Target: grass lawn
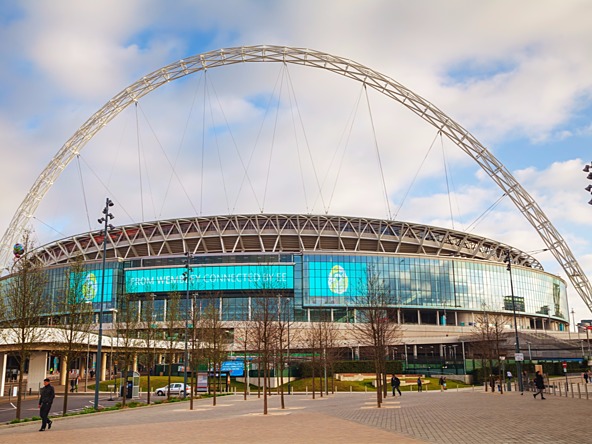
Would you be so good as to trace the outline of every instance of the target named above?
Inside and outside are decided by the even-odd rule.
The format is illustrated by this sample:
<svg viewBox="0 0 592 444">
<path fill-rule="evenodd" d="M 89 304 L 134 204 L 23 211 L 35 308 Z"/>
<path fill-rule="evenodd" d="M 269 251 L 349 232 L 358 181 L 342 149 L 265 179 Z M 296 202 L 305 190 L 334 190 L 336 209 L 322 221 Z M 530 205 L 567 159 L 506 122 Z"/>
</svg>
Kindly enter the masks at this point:
<svg viewBox="0 0 592 444">
<path fill-rule="evenodd" d="M 339 381 L 335 380 L 335 390 L 340 392 L 347 391 L 374 391 L 376 390 L 372 383 L 373 380 L 353 381 Z M 299 392 L 312 391 L 312 378 L 301 378 L 290 383 L 291 390 Z M 151 376 L 151 391 L 165 386 L 169 383 L 168 376 Z M 439 390 L 439 378 L 422 378 L 424 390 Z M 118 387 L 121 383 L 121 377 L 116 380 L 110 380 L 101 382 L 100 387 L 100 391 L 109 391 L 109 387 L 114 385 Z M 417 391 L 417 386 L 414 380 L 402 381 L 401 391 Z M 451 390 L 470 386 L 457 381 L 447 379 L 447 389 Z M 241 394 L 244 390 L 244 384 L 231 379 L 231 390 Z M 148 389 L 148 378 L 145 376 L 140 376 L 140 390 L 145 393 Z M 315 390 L 319 390 L 320 386 L 324 388 L 324 379 L 315 378 Z M 183 376 L 172 376 L 170 383 L 183 382 Z M 329 377 L 327 384 L 330 392 L 332 390 L 331 379 Z M 251 383 L 251 392 L 256 391 L 257 387 Z M 94 391 L 94 384 L 89 384 L 88 389 Z M 388 387 L 389 393 L 392 389 L 389 380 Z M 284 385 L 284 391 L 287 392 L 287 381 Z M 253 377 L 252 382 L 257 382 Z M 189 379 L 188 384 L 192 384 Z M 274 391 L 278 389 L 271 389 Z"/>
</svg>

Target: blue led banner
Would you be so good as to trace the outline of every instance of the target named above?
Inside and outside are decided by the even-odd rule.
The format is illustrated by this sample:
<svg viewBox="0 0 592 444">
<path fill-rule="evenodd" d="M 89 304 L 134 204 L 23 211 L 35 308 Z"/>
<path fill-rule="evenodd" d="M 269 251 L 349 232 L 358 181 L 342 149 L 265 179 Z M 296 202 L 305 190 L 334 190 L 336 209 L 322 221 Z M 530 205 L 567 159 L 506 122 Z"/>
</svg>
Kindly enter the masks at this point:
<svg viewBox="0 0 592 444">
<path fill-rule="evenodd" d="M 309 288 L 309 295 L 312 297 L 345 297 L 356 296 L 364 293 L 367 286 L 367 264 L 363 263 L 333 262 L 308 262 Z"/>
<path fill-rule="evenodd" d="M 195 266 L 190 267 L 190 278 L 189 287 L 190 291 L 248 290 L 281 289 L 294 289 L 293 265 L 266 264 L 261 265 Z M 126 292 L 130 293 L 186 291 L 187 285 L 184 274 L 186 270 L 185 266 L 174 268 L 162 268 L 125 270 Z"/>
</svg>

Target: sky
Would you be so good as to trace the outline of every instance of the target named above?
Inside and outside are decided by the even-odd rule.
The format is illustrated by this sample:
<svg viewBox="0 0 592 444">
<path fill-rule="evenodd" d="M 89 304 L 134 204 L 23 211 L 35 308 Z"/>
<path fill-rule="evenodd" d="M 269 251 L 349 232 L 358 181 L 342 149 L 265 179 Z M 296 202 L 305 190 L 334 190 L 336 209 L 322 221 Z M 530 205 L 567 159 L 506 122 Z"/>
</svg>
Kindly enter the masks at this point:
<svg viewBox="0 0 592 444">
<path fill-rule="evenodd" d="M 311 49 L 355 61 L 401 84 L 439 108 L 478 139 L 506 167 L 537 202 L 564 239 L 588 276 L 592 273 L 589 230 L 592 213 L 584 165 L 592 160 L 592 26 L 592 3 L 586 0 L 458 1 L 336 0 L 266 1 L 56 0 L 50 2 L 1 0 L 0 5 L 0 178 L 1 196 L 0 233 L 4 232 L 34 183 L 66 142 L 110 99 L 145 76 L 179 60 L 220 49 L 256 45 L 274 45 Z M 353 80 L 328 71 L 280 63 L 226 66 L 196 73 L 159 87 L 112 118 L 62 171 L 30 219 L 38 245 L 97 228 L 106 196 L 114 199 L 114 225 L 185 216 L 262 212 L 323 213 L 396 219 L 462 230 L 497 240 L 533 254 L 549 272 L 567 277 L 549 252 L 537 232 L 472 158 L 403 106 Z M 592 318 L 584 302 L 570 286 L 567 294 L 577 320 Z"/>
</svg>

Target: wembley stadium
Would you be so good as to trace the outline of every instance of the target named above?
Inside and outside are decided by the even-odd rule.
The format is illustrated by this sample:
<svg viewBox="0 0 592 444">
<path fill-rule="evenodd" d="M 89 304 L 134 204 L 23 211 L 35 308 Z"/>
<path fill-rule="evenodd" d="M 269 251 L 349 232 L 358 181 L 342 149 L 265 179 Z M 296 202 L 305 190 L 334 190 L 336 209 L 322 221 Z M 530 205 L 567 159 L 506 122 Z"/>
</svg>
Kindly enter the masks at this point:
<svg viewBox="0 0 592 444">
<path fill-rule="evenodd" d="M 484 310 L 511 315 L 514 311 L 506 262 L 509 254 L 512 264 L 518 325 L 520 329 L 564 330 L 569 319 L 565 281 L 544 271 L 538 261 L 524 252 L 493 240 L 457 231 L 412 223 L 349 217 L 301 215 L 263 215 L 259 214 L 175 219 L 118 227 L 108 232 L 105 272 L 105 323 L 109 321 L 123 293 L 132 294 L 141 301 L 154 294 L 162 322 L 170 293 L 190 291 L 193 297 L 210 300 L 214 295 L 219 298 L 222 319 L 226 321 L 248 321 L 251 294 L 265 288 L 272 288 L 291 300 L 291 319 L 296 322 L 311 322 L 321 318 L 321 312 L 335 322 L 355 322 L 356 300 L 366 284 L 368 266 L 373 267 L 386 282 L 396 301 L 391 308 L 396 311 L 396 319 L 400 324 L 469 327 L 475 324 L 475 316 Z M 50 272 L 49 295 L 58 293 L 72 258 L 83 257 L 90 280 L 97 282 L 102 278 L 103 232 L 93 232 L 75 236 L 46 245 L 35 252 Z M 188 257 L 191 272 L 188 290 L 184 278 Z M 99 304 L 98 290 L 92 299 L 93 304 Z"/>
<path fill-rule="evenodd" d="M 154 322 L 166 323 L 171 300 L 180 294 L 180 319 L 187 319 L 191 310 L 188 300 L 202 302 L 199 306 L 215 303 L 230 339 L 229 352 L 241 349 L 234 334 L 240 323 L 253 321 L 252 302 L 263 291 L 288 301 L 288 317 L 294 330 L 305 330 L 318 321 L 329 321 L 341 331 L 339 346 L 350 359 L 360 359 L 365 353 L 353 332 L 360 321 L 360 298 L 369 286 L 371 275 L 378 276 L 390 295 L 388 319 L 400 327 L 400 335 L 388 347 L 389 358 L 405 362 L 406 368 L 421 371 L 437 362 L 437 368 L 454 367 L 454 373 L 466 374 L 470 346 L 485 314 L 499 316 L 504 334 L 504 350 L 510 358 L 515 344 L 519 356 L 518 332 L 523 351 L 527 345 L 529 360 L 582 359 L 583 343 L 570 342 L 567 282 L 592 307 L 592 286 L 566 243 L 531 196 L 510 173 L 475 137 L 434 105 L 387 76 L 348 59 L 308 49 L 264 45 L 222 49 L 183 59 L 150 73 L 117 94 L 83 124 L 63 146 L 39 176 L 12 219 L 0 243 L 0 263 L 4 270 L 0 283 L 10 281 L 13 248 L 21 242 L 42 199 L 69 163 L 78 158 L 85 145 L 122 111 L 161 86 L 191 74 L 227 65 L 264 62 L 326 70 L 357 82 L 400 104 L 474 160 L 536 231 L 547 250 L 565 271 L 566 280 L 545 270 L 532 253 L 495 240 L 459 230 L 401 221 L 388 211 L 385 219 L 300 213 L 268 213 L 178 217 L 145 221 L 144 217 L 108 229 L 109 199 L 99 223 L 105 222 L 105 230 L 91 231 L 86 194 L 84 202 L 90 227 L 69 232 L 87 231 L 52 241 L 23 254 L 31 254 L 42 266 L 47 277 L 44 294 L 50 307 L 68 285 L 68 272 L 75 260 L 83 259 L 86 300 L 95 314 L 96 322 L 109 333 L 121 312 L 121 302 L 130 297 L 141 309 L 144 303 L 154 304 Z M 51 357 L 52 345 L 39 344 L 33 381 L 42 381 L 54 361 Z M 101 362 L 101 339 L 87 340 L 87 353 L 98 351 L 87 365 L 101 367 L 100 378 L 105 376 L 105 361 Z M 0 344 L 0 379 L 2 385 L 15 343 Z M 61 314 L 50 310 L 43 315 L 50 326 Z M 295 340 L 290 345 L 292 351 L 308 347 Z M 386 200 L 390 199 L 380 166 Z M 291 204 L 288 193 L 280 198 Z M 142 201 L 130 193 L 129 199 Z M 364 188 L 359 195 L 368 198 Z"/>
</svg>

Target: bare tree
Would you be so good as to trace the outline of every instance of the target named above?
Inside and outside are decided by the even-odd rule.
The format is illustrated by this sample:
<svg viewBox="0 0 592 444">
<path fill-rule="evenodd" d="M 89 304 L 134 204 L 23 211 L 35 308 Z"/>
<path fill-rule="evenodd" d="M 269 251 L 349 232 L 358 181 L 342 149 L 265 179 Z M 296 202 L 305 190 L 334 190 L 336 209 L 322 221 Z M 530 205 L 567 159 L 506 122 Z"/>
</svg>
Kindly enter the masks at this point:
<svg viewBox="0 0 592 444">
<path fill-rule="evenodd" d="M 245 378 L 243 392 L 243 399 L 247 400 L 250 388 L 249 385 L 249 379 L 248 375 L 249 371 L 248 352 L 253 349 L 257 349 L 256 345 L 253 340 L 253 336 L 251 333 L 251 323 L 249 317 L 250 314 L 248 304 L 243 307 L 243 319 L 234 330 L 234 342 L 237 344 L 243 355 L 243 374 Z"/>
<path fill-rule="evenodd" d="M 334 369 L 337 358 L 337 346 L 339 335 L 337 324 L 331 320 L 329 310 L 323 315 L 322 315 L 319 323 L 320 335 L 320 344 L 322 348 L 322 355 L 323 369 L 325 377 L 325 394 L 328 394 L 329 387 L 326 374 L 331 376 L 331 390 L 333 394 L 335 390 L 334 377 Z"/>
<path fill-rule="evenodd" d="M 87 347 L 93 319 L 92 300 L 94 296 L 93 286 L 88 284 L 82 257 L 78 256 L 65 274 L 65 283 L 63 292 L 56 297 L 54 311 L 60 314 L 59 322 L 55 324 L 56 338 L 60 345 L 56 352 L 64 362 L 72 364 L 88 351 Z M 80 367 L 77 372 L 72 372 L 70 384 L 66 383 L 64 395 L 62 416 L 66 416 L 68 403 L 68 386 L 71 386 L 73 390 L 81 376 Z"/>
<path fill-rule="evenodd" d="M 10 272 L 11 276 L 3 282 L 1 299 L 4 307 L 0 311 L 1 320 L 0 324 L 3 328 L 8 340 L 16 345 L 15 355 L 19 367 L 18 382 L 19 388 L 17 396 L 16 419 L 21 419 L 22 393 L 24 385 L 23 380 L 27 361 L 30 357 L 34 346 L 46 334 L 40 329 L 43 314 L 50 311 L 46 301 L 45 287 L 47 282 L 47 278 L 40 263 L 36 259 L 33 253 L 33 245 L 30 232 L 26 232 L 22 245 L 24 250 L 22 257 L 16 257 Z"/>
<path fill-rule="evenodd" d="M 167 400 L 170 400 L 170 391 L 172 366 L 175 355 L 179 352 L 178 345 L 180 326 L 180 297 L 179 293 L 175 292 L 170 294 L 167 302 L 166 315 L 163 332 L 166 340 L 166 352 L 168 364 L 167 367 L 168 382 L 167 395 Z"/>
<path fill-rule="evenodd" d="M 279 390 L 280 394 L 281 408 L 285 410 L 284 385 L 284 369 L 289 362 L 287 362 L 287 356 L 289 352 L 290 342 L 291 311 L 290 298 L 281 296 L 281 294 L 277 296 L 278 304 L 277 333 L 277 341 L 276 339 L 277 350 L 276 354 L 277 358 L 277 370 L 279 373 Z"/>
<path fill-rule="evenodd" d="M 483 306 L 483 312 L 478 315 L 475 320 L 474 333 L 469 339 L 474 357 L 482 360 L 483 378 L 492 378 L 494 365 L 495 360 L 499 362 L 500 356 L 504 353 L 503 346 L 505 339 L 506 325 L 510 324 L 510 319 L 506 316 L 499 313 L 491 312 L 485 304 Z M 504 384 L 500 384 L 502 392 Z M 500 374 L 500 380 L 504 377 Z"/>
<path fill-rule="evenodd" d="M 200 321 L 205 350 L 204 352 L 210 362 L 214 377 L 221 377 L 221 373 L 222 363 L 225 359 L 227 355 L 227 350 L 228 342 L 226 333 L 221 320 L 220 311 L 217 304 L 219 297 L 212 297 L 209 301 L 202 313 Z M 213 401 L 213 405 L 216 405 L 217 384 L 214 384 Z"/>
<path fill-rule="evenodd" d="M 117 335 L 118 343 L 117 358 L 122 372 L 123 384 L 122 406 L 125 408 L 127 396 L 127 380 L 128 372 L 133 370 L 133 365 L 136 359 L 140 346 L 143 342 L 139 339 L 140 313 L 139 301 L 130 294 L 125 292 L 122 296 L 118 304 L 118 315 L 114 327 Z"/>
<path fill-rule="evenodd" d="M 263 413 L 268 414 L 268 403 L 270 368 L 273 363 L 273 352 L 276 347 L 277 335 L 278 304 L 277 297 L 277 292 L 270 289 L 263 289 L 258 291 L 258 296 L 252 299 L 253 307 L 252 319 L 254 342 L 258 347 L 258 375 L 261 376 L 261 370 L 263 370 Z"/>
<path fill-rule="evenodd" d="M 152 372 L 155 367 L 155 347 L 157 336 L 157 330 L 158 326 L 157 321 L 157 314 L 155 308 L 154 294 L 150 294 L 142 301 L 141 312 L 141 323 L 140 340 L 144 343 L 145 352 L 140 355 L 141 362 L 149 369 L 147 377 L 147 403 L 151 404 L 151 380 Z"/>
<path fill-rule="evenodd" d="M 371 353 L 375 368 L 377 389 L 377 407 L 381 407 L 386 387 L 386 360 L 388 353 L 388 346 L 395 344 L 399 341 L 401 333 L 401 327 L 396 321 L 396 311 L 394 307 L 397 299 L 387 282 L 374 267 L 368 265 L 366 280 L 360 286 L 359 295 L 355 300 L 358 312 L 358 321 L 354 326 L 354 332 L 360 344 L 368 347 Z"/>
<path fill-rule="evenodd" d="M 189 352 L 189 362 L 191 370 L 191 380 L 190 385 L 192 389 L 190 397 L 190 410 L 193 410 L 193 402 L 194 396 L 197 392 L 197 381 L 200 362 L 204 361 L 203 334 L 201 322 L 202 317 L 201 308 L 193 295 L 191 302 L 191 309 L 190 316 L 191 322 L 189 326 L 190 330 L 188 333 L 191 337 Z"/>
</svg>

